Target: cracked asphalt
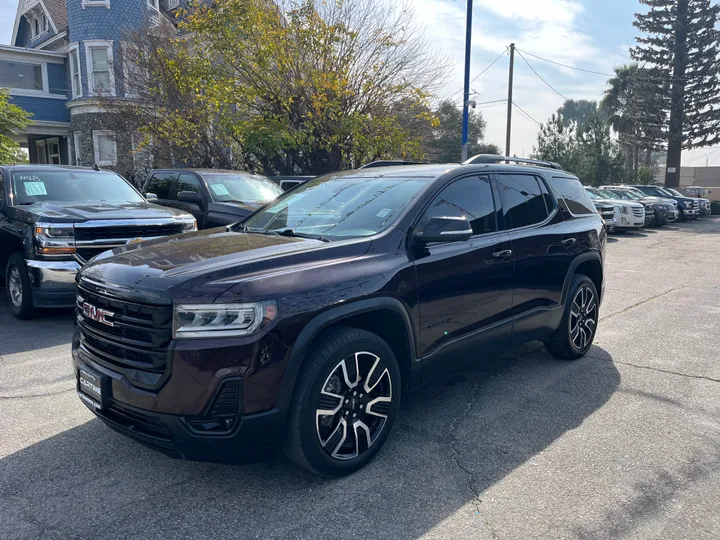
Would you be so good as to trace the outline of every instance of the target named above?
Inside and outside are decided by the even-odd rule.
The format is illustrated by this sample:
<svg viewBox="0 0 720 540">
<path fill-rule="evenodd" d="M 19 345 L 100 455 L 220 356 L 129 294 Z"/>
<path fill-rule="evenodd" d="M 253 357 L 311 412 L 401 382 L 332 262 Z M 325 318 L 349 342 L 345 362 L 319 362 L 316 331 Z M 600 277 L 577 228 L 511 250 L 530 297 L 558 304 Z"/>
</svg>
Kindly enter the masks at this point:
<svg viewBox="0 0 720 540">
<path fill-rule="evenodd" d="M 318 479 L 289 463 L 283 456 L 270 456 L 268 462 L 242 467 L 173 461 L 111 431 L 91 415 L 75 396 L 69 356 L 72 313 L 52 313 L 29 323 L 11 318 L 4 299 L 0 303 L 0 539 L 228 538 L 340 539 L 559 538 L 604 539 L 629 538 L 720 539 L 720 362 L 717 355 L 720 324 L 720 219 L 707 220 L 610 238 L 606 266 L 608 284 L 598 336 L 588 357 L 570 364 L 552 359 L 536 342 L 489 360 L 479 350 L 476 370 L 455 375 L 406 398 L 392 438 L 371 465 L 351 477 L 336 480 Z"/>
</svg>

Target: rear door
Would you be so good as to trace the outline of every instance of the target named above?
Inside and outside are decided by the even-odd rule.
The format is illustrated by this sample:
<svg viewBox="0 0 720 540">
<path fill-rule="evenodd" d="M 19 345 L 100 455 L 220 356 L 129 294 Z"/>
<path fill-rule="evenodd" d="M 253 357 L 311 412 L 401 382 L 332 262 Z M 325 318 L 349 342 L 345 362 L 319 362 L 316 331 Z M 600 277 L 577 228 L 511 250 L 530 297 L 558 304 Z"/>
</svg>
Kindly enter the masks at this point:
<svg viewBox="0 0 720 540">
<path fill-rule="evenodd" d="M 443 244 L 432 244 L 412 249 L 418 282 L 420 342 L 423 361 L 423 380 L 432 379 L 458 368 L 467 360 L 479 360 L 505 348 L 509 340 L 510 325 L 497 324 L 507 318 L 512 305 L 512 261 L 508 234 L 499 230 L 496 203 L 489 177 L 475 175 L 454 180 L 436 195 L 421 217 L 415 230 L 421 230 L 429 217 L 464 216 L 470 221 L 474 234 L 469 241 Z"/>
<path fill-rule="evenodd" d="M 536 320 L 528 319 L 531 315 L 542 315 L 543 311 L 560 306 L 563 288 L 578 242 L 575 232 L 565 220 L 546 182 L 540 174 L 520 173 L 495 175 L 503 206 L 503 220 L 511 241 L 514 270 L 512 313 L 517 319 L 513 329 L 512 344 L 528 340 L 527 331 L 541 331 Z M 530 321 L 523 325 L 523 320 Z"/>
</svg>

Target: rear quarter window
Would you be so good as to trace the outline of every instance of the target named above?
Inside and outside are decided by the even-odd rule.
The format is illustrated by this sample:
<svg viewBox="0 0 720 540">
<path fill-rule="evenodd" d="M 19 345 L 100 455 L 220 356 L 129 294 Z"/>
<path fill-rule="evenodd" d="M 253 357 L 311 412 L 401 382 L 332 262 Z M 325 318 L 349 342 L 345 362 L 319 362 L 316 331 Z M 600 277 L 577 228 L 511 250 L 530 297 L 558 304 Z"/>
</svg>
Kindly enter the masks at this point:
<svg viewBox="0 0 720 540">
<path fill-rule="evenodd" d="M 560 205 L 568 210 L 574 215 L 585 215 L 592 214 L 597 212 L 593 203 L 587 192 L 578 179 L 566 177 L 553 177 L 551 181 L 559 200 Z"/>
</svg>

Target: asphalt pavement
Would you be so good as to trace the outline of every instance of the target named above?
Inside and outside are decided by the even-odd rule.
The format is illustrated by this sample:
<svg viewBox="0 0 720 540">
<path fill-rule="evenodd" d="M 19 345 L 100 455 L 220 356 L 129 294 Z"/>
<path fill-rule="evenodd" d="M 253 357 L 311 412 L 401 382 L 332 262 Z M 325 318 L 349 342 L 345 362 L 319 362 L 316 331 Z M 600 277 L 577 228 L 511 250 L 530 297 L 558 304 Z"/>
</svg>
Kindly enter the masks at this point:
<svg viewBox="0 0 720 540">
<path fill-rule="evenodd" d="M 587 357 L 571 364 L 553 359 L 535 342 L 490 361 L 483 360 L 476 371 L 455 375 L 406 398 L 392 436 L 372 464 L 350 477 L 330 481 L 312 476 L 278 455 L 255 465 L 231 466 L 174 461 L 113 432 L 91 415 L 76 397 L 70 363 L 72 312 L 56 312 L 26 323 L 11 318 L 4 296 L 0 303 L 0 539 L 231 538 L 325 539 L 573 538 L 590 539 L 645 538 L 680 539 L 720 539 L 720 319 L 720 219 L 711 219 L 611 237 L 606 260 L 607 286 L 596 343 Z"/>
</svg>

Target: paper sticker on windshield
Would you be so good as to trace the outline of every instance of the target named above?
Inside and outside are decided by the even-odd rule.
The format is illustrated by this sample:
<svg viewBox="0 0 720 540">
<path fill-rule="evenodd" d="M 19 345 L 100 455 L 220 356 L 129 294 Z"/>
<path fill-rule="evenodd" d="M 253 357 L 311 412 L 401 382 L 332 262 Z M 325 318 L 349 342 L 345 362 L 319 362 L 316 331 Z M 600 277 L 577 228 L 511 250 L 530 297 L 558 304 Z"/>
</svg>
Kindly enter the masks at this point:
<svg viewBox="0 0 720 540">
<path fill-rule="evenodd" d="M 227 189 L 224 185 L 225 184 L 211 184 L 210 186 L 213 191 L 216 195 L 221 196 L 230 195 L 229 191 Z"/>
<path fill-rule="evenodd" d="M 392 211 L 392 209 L 389 209 L 385 208 L 387 209 L 382 209 L 377 215 L 377 217 L 383 218 L 388 216 Z"/>
<path fill-rule="evenodd" d="M 42 182 L 24 182 L 24 187 L 25 191 L 28 196 L 36 196 L 47 195 L 45 184 Z"/>
</svg>

